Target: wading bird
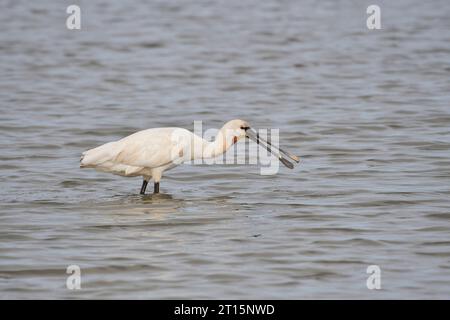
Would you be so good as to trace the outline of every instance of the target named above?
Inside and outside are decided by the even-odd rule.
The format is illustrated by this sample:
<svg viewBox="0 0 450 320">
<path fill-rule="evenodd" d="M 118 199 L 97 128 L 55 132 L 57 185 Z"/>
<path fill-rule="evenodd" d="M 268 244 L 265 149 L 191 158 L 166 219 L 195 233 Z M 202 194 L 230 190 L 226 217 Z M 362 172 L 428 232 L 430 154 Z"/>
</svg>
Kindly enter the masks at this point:
<svg viewBox="0 0 450 320">
<path fill-rule="evenodd" d="M 148 183 L 152 178 L 154 182 L 154 193 L 159 193 L 159 184 L 164 171 L 171 169 L 185 161 L 213 158 L 224 153 L 241 138 L 247 137 L 264 147 L 273 154 L 287 167 L 292 169 L 293 165 L 288 158 L 298 163 L 300 158 L 289 153 L 261 138 L 255 130 L 251 129 L 248 123 L 242 120 L 231 120 L 220 129 L 214 142 L 210 142 L 185 129 L 179 128 L 154 128 L 140 131 L 130 135 L 118 141 L 110 142 L 82 153 L 80 164 L 80 168 L 94 168 L 98 170 L 128 177 L 143 176 L 143 181 L 140 193 L 144 194 Z"/>
</svg>

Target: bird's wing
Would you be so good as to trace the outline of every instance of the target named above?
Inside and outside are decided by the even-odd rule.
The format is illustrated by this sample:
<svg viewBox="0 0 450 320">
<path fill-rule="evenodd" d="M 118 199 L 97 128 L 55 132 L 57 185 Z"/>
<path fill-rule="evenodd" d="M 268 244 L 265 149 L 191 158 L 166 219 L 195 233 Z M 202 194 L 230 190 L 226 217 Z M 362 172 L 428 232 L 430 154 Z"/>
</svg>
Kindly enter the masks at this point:
<svg viewBox="0 0 450 320">
<path fill-rule="evenodd" d="M 158 129 L 153 129 L 145 130 L 129 136 L 117 142 L 116 155 L 112 161 L 118 163 L 136 167 L 141 167 L 154 168 L 178 161 L 183 156 L 183 152 L 179 152 L 183 147 L 181 143 L 173 138 L 172 133 L 174 129 L 172 128 L 160 128 Z"/>
</svg>

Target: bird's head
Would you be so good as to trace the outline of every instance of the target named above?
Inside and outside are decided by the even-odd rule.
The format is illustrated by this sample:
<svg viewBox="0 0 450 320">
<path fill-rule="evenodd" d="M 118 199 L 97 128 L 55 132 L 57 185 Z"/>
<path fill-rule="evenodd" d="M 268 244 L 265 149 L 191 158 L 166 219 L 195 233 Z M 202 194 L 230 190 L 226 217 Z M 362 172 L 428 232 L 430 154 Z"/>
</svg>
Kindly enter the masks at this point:
<svg viewBox="0 0 450 320">
<path fill-rule="evenodd" d="M 246 136 L 246 131 L 251 128 L 250 127 L 247 121 L 236 119 L 234 120 L 228 121 L 222 128 L 221 130 L 227 142 L 231 143 L 232 144 L 237 143 L 241 138 L 245 138 Z"/>
</svg>

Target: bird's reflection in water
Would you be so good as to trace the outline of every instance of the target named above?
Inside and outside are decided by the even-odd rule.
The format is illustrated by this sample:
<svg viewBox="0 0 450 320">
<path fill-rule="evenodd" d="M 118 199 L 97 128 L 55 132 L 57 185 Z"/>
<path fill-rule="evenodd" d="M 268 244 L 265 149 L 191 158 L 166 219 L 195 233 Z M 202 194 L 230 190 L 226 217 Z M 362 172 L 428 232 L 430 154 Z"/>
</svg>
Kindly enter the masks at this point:
<svg viewBox="0 0 450 320">
<path fill-rule="evenodd" d="M 178 198 L 174 198 L 171 194 L 159 193 L 156 194 L 152 193 L 150 194 L 141 195 L 131 194 L 121 194 L 111 197 L 112 201 L 107 202 L 107 204 L 155 204 L 169 202 L 178 203 L 184 201 Z"/>
<path fill-rule="evenodd" d="M 142 202 L 142 203 L 155 204 L 159 203 L 163 203 L 168 200 L 173 200 L 173 196 L 169 194 L 157 193 L 153 193 L 151 194 L 141 195 L 140 198 Z"/>
<path fill-rule="evenodd" d="M 183 199 L 173 197 L 172 195 L 160 193 L 159 194 L 137 195 L 119 195 L 113 196 L 111 201 L 100 203 L 96 203 L 95 207 L 104 212 L 108 212 L 109 215 L 128 217 L 135 215 L 138 216 L 147 215 L 147 218 L 154 220 L 165 219 L 169 219 L 182 213 L 185 203 Z"/>
<path fill-rule="evenodd" d="M 228 219 L 235 213 L 240 215 L 243 211 L 241 203 L 233 203 L 233 196 L 227 196 L 219 195 L 211 197 L 199 197 L 186 194 L 186 198 L 180 198 L 179 194 L 174 195 L 165 193 L 153 194 L 146 195 L 126 194 L 118 194 L 107 199 L 86 202 L 84 206 L 89 208 L 91 218 L 97 213 L 99 218 L 108 220 L 112 218 L 117 223 L 121 223 L 125 222 L 137 225 L 148 224 L 152 225 L 155 222 L 165 222 L 173 224 L 181 221 L 188 220 L 192 223 L 200 219 L 204 222 L 207 220 Z"/>
</svg>

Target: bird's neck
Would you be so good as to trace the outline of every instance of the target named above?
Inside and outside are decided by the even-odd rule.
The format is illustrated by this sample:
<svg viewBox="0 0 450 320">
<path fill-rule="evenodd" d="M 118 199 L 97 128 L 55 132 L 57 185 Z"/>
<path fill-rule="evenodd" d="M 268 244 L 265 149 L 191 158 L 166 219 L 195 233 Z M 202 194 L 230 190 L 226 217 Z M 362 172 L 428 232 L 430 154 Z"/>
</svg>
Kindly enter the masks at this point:
<svg viewBox="0 0 450 320">
<path fill-rule="evenodd" d="M 205 159 L 208 158 L 213 158 L 223 154 L 224 153 L 231 147 L 232 143 L 232 139 L 228 139 L 221 129 L 217 135 L 215 141 L 211 142 L 204 140 L 202 153 L 201 157 Z"/>
</svg>

